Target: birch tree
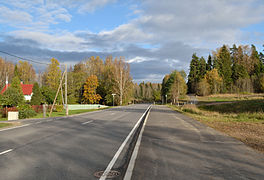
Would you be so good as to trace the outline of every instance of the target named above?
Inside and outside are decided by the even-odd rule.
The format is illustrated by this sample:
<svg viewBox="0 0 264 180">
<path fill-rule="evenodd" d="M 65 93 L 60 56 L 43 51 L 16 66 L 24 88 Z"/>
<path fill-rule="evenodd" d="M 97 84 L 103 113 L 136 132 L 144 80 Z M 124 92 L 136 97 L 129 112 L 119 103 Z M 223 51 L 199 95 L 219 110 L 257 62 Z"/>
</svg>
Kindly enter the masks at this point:
<svg viewBox="0 0 264 180">
<path fill-rule="evenodd" d="M 113 87 L 114 91 L 118 95 L 119 99 L 119 104 L 122 105 L 123 103 L 124 97 L 129 94 L 129 92 L 132 88 L 132 79 L 130 75 L 130 68 L 128 63 L 126 63 L 123 57 L 120 57 L 118 60 L 117 57 L 114 61 L 114 82 L 115 82 Z"/>
</svg>

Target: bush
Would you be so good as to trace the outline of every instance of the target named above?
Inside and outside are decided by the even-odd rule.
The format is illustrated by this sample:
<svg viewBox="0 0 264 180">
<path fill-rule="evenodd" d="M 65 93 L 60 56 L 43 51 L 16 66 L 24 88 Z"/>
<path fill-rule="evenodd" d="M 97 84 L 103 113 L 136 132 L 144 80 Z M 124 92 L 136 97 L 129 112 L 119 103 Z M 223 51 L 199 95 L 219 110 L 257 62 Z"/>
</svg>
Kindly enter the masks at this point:
<svg viewBox="0 0 264 180">
<path fill-rule="evenodd" d="M 63 110 L 63 105 L 56 105 L 55 107 L 55 111 L 58 112 L 62 112 Z"/>
<path fill-rule="evenodd" d="M 19 115 L 19 119 L 23 119 L 32 117 L 36 115 L 36 112 L 34 111 L 30 105 L 26 104 L 24 105 L 22 105 L 18 107 Z"/>
<path fill-rule="evenodd" d="M 4 107 L 0 109 L 0 114 L 1 114 L 0 118 L 2 115 L 2 118 L 7 118 L 8 114 L 8 112 L 17 111 L 19 110 L 15 107 Z"/>
</svg>

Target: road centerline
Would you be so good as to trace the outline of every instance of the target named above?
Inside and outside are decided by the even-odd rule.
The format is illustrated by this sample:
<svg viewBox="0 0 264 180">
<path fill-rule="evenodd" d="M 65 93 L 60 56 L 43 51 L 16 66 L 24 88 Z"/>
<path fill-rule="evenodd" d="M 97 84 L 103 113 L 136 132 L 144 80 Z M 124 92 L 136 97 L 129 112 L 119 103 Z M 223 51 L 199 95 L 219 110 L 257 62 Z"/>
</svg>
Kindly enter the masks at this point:
<svg viewBox="0 0 264 180">
<path fill-rule="evenodd" d="M 135 164 L 139 149 L 141 142 L 142 137 L 147 121 L 148 117 L 150 113 L 151 107 L 146 117 L 143 125 L 139 135 L 134 149 L 132 155 L 127 169 L 124 177 L 124 180 L 130 180 L 132 176 L 133 171 Z"/>
<path fill-rule="evenodd" d="M 0 152 L 0 155 L 2 155 L 10 152 L 14 150 L 12 149 L 7 150 L 2 152 Z"/>
<path fill-rule="evenodd" d="M 129 139 L 135 131 L 136 129 L 139 125 L 142 119 L 148 111 L 151 106 L 150 105 L 140 118 L 135 125 L 128 135 L 119 148 L 105 170 L 103 174 L 100 178 L 99 180 L 104 180 L 106 179 L 108 174 L 114 165 L 122 151 L 127 143 Z"/>
<path fill-rule="evenodd" d="M 81 124 L 83 125 L 93 122 L 93 120 L 88 121 Z"/>
</svg>

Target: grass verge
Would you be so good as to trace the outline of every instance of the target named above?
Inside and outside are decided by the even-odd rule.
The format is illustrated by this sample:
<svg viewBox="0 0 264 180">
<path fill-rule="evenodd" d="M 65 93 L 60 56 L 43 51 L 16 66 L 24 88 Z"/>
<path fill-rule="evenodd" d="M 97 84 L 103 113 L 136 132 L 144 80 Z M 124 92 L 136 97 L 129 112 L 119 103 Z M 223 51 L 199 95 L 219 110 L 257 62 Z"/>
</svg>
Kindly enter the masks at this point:
<svg viewBox="0 0 264 180">
<path fill-rule="evenodd" d="M 205 106 L 186 105 L 181 107 L 175 106 L 168 106 L 175 110 L 193 118 L 217 130 L 225 133 L 241 141 L 245 144 L 261 152 L 264 152 L 264 99 L 262 100 L 257 99 L 255 100 L 242 101 L 230 104 L 224 104 Z"/>
<path fill-rule="evenodd" d="M 79 114 L 83 113 L 96 111 L 110 108 L 108 106 L 107 108 L 95 109 L 89 109 L 73 110 L 69 110 L 69 115 Z M 52 112 L 51 117 L 59 117 L 66 116 L 66 113 L 64 109 L 63 111 L 59 112 Z M 31 118 L 35 118 L 33 119 L 37 118 L 43 118 L 43 113 L 39 113 L 35 116 Z M 47 118 L 49 114 L 47 111 Z"/>
<path fill-rule="evenodd" d="M 14 125 L 11 123 L 0 123 L 0 129 L 3 128 L 9 127 Z"/>
<path fill-rule="evenodd" d="M 79 114 L 89 112 L 101 110 L 111 108 L 109 107 L 105 108 L 97 109 L 89 109 L 73 110 L 69 110 L 69 115 Z M 66 113 L 64 109 L 63 111 L 59 112 L 52 112 L 51 117 L 59 117 L 66 116 Z M 39 113 L 35 116 L 28 119 L 36 119 L 43 118 L 43 113 Z M 7 118 L 0 118 L 0 121 L 7 121 Z M 47 118 L 49 114 L 47 111 Z M 4 124 L 10 124 L 8 123 L 1 123 Z"/>
</svg>

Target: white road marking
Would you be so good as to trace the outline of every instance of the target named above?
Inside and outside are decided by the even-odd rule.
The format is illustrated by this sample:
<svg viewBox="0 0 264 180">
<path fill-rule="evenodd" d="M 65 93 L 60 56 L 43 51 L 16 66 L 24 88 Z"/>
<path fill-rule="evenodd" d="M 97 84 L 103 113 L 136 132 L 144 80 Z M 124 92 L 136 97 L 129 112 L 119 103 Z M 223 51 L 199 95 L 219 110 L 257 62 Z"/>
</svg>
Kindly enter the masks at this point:
<svg viewBox="0 0 264 180">
<path fill-rule="evenodd" d="M 46 122 L 54 121 L 51 119 L 50 120 L 46 120 Z"/>
<path fill-rule="evenodd" d="M 25 124 L 25 125 L 13 127 L 12 128 L 8 128 L 0 130 L 0 132 L 3 131 L 15 129 L 25 127 L 30 125 L 32 124 Z"/>
<path fill-rule="evenodd" d="M 0 153 L 0 155 L 6 154 L 7 153 L 13 151 L 13 149 L 9 149 L 9 150 L 4 151 Z"/>
<path fill-rule="evenodd" d="M 93 122 L 93 120 L 89 121 L 82 123 L 83 125 Z"/>
<path fill-rule="evenodd" d="M 134 149 L 130 160 L 129 163 L 129 164 L 124 177 L 124 180 L 130 180 L 132 176 L 133 171 L 135 163 L 139 149 L 141 143 L 142 135 L 144 131 L 145 126 L 151 109 L 150 107 L 150 110 L 149 110 L 145 120 L 142 128 L 138 137 L 138 140 L 137 141 Z"/>
<path fill-rule="evenodd" d="M 105 170 L 103 174 L 100 178 L 99 180 L 105 180 L 108 174 L 117 160 L 122 151 L 129 139 L 132 135 L 136 129 L 139 125 L 142 119 L 147 112 L 148 110 L 151 106 L 150 105 L 147 109 L 135 125 L 124 141 L 119 148 Z"/>
<path fill-rule="evenodd" d="M 37 123 L 33 123 L 36 124 L 40 124 L 44 122 L 35 122 Z"/>
</svg>

